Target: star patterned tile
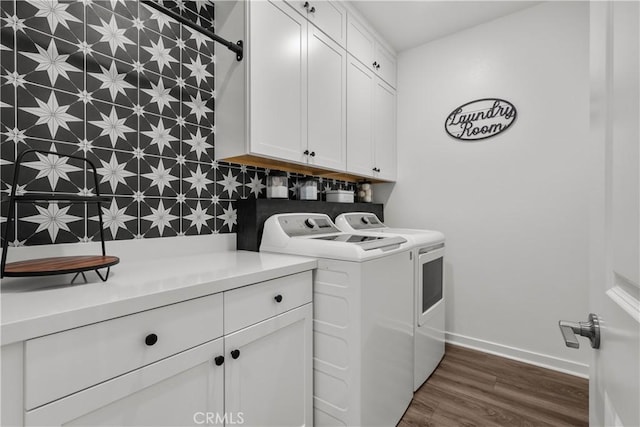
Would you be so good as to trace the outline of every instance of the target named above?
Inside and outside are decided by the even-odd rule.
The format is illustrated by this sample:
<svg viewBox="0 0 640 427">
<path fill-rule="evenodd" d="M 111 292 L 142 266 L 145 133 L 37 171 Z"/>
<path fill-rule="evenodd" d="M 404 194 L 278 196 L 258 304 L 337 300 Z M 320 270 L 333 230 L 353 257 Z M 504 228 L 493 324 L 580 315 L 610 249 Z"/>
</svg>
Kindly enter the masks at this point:
<svg viewBox="0 0 640 427">
<path fill-rule="evenodd" d="M 180 166 L 175 159 L 170 159 L 151 156 L 145 156 L 145 158 L 139 160 L 139 172 L 140 176 L 139 191 L 146 197 L 176 197 L 180 190 Z"/>
<path fill-rule="evenodd" d="M 84 139 L 84 105 L 75 95 L 35 85 L 25 84 L 24 88 L 18 86 L 17 95 L 17 114 L 18 120 L 17 127 L 29 137 L 59 141 L 74 142 Z"/>
<path fill-rule="evenodd" d="M 216 194 L 222 199 L 236 199 L 240 198 L 239 189 L 243 185 L 240 174 L 240 169 L 232 166 L 221 166 L 215 171 L 216 175 Z"/>
<path fill-rule="evenodd" d="M 138 161 L 132 153 L 127 152 L 96 149 L 87 155 L 87 159 L 93 162 L 98 175 L 99 189 L 101 195 L 133 195 L 138 189 Z M 87 185 L 93 187 L 93 183 L 89 181 Z M 93 179 L 90 175 L 88 179 Z"/>
<path fill-rule="evenodd" d="M 81 204 L 74 204 L 58 202 L 52 203 L 19 204 L 18 241 L 25 241 L 25 245 L 56 243 L 70 243 L 79 241 L 85 234 L 85 206 Z"/>
<path fill-rule="evenodd" d="M 219 233 L 227 233 L 236 232 L 237 224 L 237 211 L 236 202 L 233 200 L 220 200 L 219 204 L 216 207 L 216 231 Z"/>
<path fill-rule="evenodd" d="M 207 56 L 212 57 L 214 56 L 214 42 L 206 36 L 188 27 L 184 26 L 182 28 L 182 39 L 187 47 L 199 52 L 200 53 Z"/>
<path fill-rule="evenodd" d="M 182 109 L 182 115 L 186 121 L 204 127 L 212 127 L 214 123 L 213 115 L 214 109 L 214 100 L 210 92 L 202 91 L 186 85 L 181 91 Z"/>
<path fill-rule="evenodd" d="M 92 145 L 98 147 L 102 147 L 127 151 L 133 151 L 138 145 L 138 117 L 133 109 L 95 101 L 86 104 L 86 118 L 87 140 L 92 141 Z"/>
<path fill-rule="evenodd" d="M 212 56 L 204 55 L 201 54 L 197 51 L 187 48 L 183 50 L 182 63 L 182 78 L 184 79 L 185 83 L 198 89 L 211 93 L 214 88 L 214 70 L 215 66 Z"/>
<path fill-rule="evenodd" d="M 180 66 L 181 50 L 175 40 L 168 37 L 162 36 L 150 30 L 140 31 L 140 39 L 139 60 L 144 70 L 159 74 L 175 80 L 180 76 Z"/>
<path fill-rule="evenodd" d="M 116 58 L 128 63 L 133 64 L 138 61 L 138 29 L 134 26 L 134 22 L 119 15 L 113 13 L 97 4 L 88 4 L 86 7 L 86 43 L 90 46 L 92 50 L 98 52 L 107 56 Z"/>
<path fill-rule="evenodd" d="M 164 116 L 174 118 L 181 116 L 180 111 L 180 90 L 175 80 L 150 72 L 144 72 L 139 75 L 139 83 L 140 89 L 139 93 L 140 99 L 140 104 L 144 109 L 145 112 Z"/>
<path fill-rule="evenodd" d="M 262 170 L 255 169 L 257 170 L 249 170 L 246 174 L 244 182 L 243 197 L 249 199 L 266 198 L 266 173 Z"/>
<path fill-rule="evenodd" d="M 63 40 L 67 40 L 75 43 L 84 37 L 84 7 L 83 2 L 76 2 L 52 0 L 21 0 L 16 2 L 16 13 L 17 17 L 24 20 L 24 25 L 33 28 L 37 28 L 41 31 L 49 35 Z"/>
<path fill-rule="evenodd" d="M 134 0 L 91 0 L 93 4 L 97 5 L 118 15 L 129 20 L 133 20 L 137 17 L 138 13 L 138 1 Z"/>
<path fill-rule="evenodd" d="M 64 91 L 76 94 L 84 89 L 84 57 L 78 50 L 76 45 L 62 40 L 55 39 L 42 32 L 27 29 L 16 34 L 18 51 L 16 69 L 17 73 L 30 82 L 44 87 L 53 88 L 59 91 Z"/>
<path fill-rule="evenodd" d="M 186 198 L 209 199 L 213 197 L 215 185 L 215 170 L 206 164 L 186 162 L 182 167 L 182 192 Z"/>
<path fill-rule="evenodd" d="M 185 235 L 193 235 L 212 234 L 215 228 L 216 218 L 215 204 L 210 201 L 212 200 L 186 200 L 183 206 L 182 223 L 182 230 Z"/>
<path fill-rule="evenodd" d="M 90 94 L 91 98 L 132 108 L 138 104 L 138 73 L 134 69 L 133 65 L 108 57 L 96 53 L 87 56 L 86 90 Z"/>
<path fill-rule="evenodd" d="M 180 30 L 181 26 L 178 22 L 166 15 L 146 5 L 142 4 L 139 10 L 139 17 L 144 26 L 145 30 L 150 30 L 158 34 L 171 39 L 176 40 L 180 38 Z"/>
<path fill-rule="evenodd" d="M 140 234 L 146 238 L 155 237 L 164 237 L 175 236 L 181 233 L 180 204 L 175 199 L 155 198 L 147 198 L 140 203 Z"/>
<path fill-rule="evenodd" d="M 138 233 L 138 212 L 139 204 L 133 198 L 125 197 L 112 197 L 110 202 L 102 204 L 101 208 L 105 240 L 118 240 L 133 239 Z M 91 237 L 93 241 L 99 241 L 99 219 L 96 211 L 89 214 L 89 221 L 87 225 L 87 235 Z"/>
<path fill-rule="evenodd" d="M 181 131 L 180 127 L 175 119 L 152 115 L 151 113 L 140 117 L 140 138 L 139 147 L 146 154 L 175 158 L 180 154 L 181 145 L 180 140 Z"/>
<path fill-rule="evenodd" d="M 210 129 L 187 123 L 182 128 L 182 154 L 186 160 L 202 162 L 210 164 L 214 158 L 214 134 Z"/>
</svg>

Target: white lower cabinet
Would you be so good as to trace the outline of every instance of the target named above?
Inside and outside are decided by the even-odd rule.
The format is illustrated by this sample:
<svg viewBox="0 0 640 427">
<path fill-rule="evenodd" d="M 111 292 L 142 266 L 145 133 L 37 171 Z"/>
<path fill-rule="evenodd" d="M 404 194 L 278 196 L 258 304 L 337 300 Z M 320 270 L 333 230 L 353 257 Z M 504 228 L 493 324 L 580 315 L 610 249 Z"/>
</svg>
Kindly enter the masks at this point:
<svg viewBox="0 0 640 427">
<path fill-rule="evenodd" d="M 214 359 L 223 354 L 223 339 L 221 338 L 181 353 L 41 407 L 27 412 L 25 418 L 25 425 L 30 426 L 97 426 L 179 426 L 196 425 L 209 414 L 224 414 L 224 366 L 217 366 Z"/>
<path fill-rule="evenodd" d="M 237 332 L 225 337 L 225 352 L 227 359 L 225 363 L 225 406 L 227 413 L 242 418 L 244 426 L 311 426 L 313 414 L 311 397 L 312 391 L 312 304 L 307 304 L 301 307 Z"/>
<path fill-rule="evenodd" d="M 16 378 L 24 379 L 24 402 L 15 404 L 26 408 L 23 425 L 70 426 L 184 426 L 192 425 L 312 426 L 312 337 L 311 270 L 252 285 L 29 340 L 24 343 L 24 374 Z M 229 319 L 229 326 L 238 325 L 234 330 L 223 328 L 223 319 Z M 20 391 L 22 384 L 16 384 L 14 388 Z M 10 353 L 3 348 L 3 355 Z"/>
</svg>

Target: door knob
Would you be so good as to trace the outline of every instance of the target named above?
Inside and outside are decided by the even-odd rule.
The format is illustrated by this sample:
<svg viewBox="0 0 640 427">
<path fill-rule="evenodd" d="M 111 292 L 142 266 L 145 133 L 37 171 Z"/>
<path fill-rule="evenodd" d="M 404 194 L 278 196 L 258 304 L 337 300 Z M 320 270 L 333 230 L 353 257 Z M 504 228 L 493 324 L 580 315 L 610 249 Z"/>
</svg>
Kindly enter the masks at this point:
<svg viewBox="0 0 640 427">
<path fill-rule="evenodd" d="M 575 348 L 579 348 L 579 343 L 575 334 L 589 338 L 591 343 L 591 348 L 598 349 L 600 346 L 600 328 L 598 316 L 593 313 L 590 313 L 587 322 L 572 322 L 563 320 L 559 321 L 559 326 L 567 347 Z"/>
</svg>

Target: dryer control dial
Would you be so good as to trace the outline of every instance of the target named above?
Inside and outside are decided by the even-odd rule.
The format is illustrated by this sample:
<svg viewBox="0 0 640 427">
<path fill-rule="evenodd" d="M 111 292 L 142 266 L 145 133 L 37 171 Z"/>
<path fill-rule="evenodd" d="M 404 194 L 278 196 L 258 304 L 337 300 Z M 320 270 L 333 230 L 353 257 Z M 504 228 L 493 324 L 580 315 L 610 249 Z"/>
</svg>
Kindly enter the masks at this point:
<svg viewBox="0 0 640 427">
<path fill-rule="evenodd" d="M 312 218 L 307 218 L 304 222 L 305 225 L 309 228 L 317 228 L 317 224 L 315 220 Z"/>
</svg>

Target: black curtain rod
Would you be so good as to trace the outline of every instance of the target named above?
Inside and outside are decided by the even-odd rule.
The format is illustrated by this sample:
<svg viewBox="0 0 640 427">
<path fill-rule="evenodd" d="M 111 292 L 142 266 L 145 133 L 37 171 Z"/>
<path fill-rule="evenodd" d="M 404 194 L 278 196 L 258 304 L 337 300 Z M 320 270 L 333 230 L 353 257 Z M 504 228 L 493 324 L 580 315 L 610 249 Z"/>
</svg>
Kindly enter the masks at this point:
<svg viewBox="0 0 640 427">
<path fill-rule="evenodd" d="M 236 43 L 230 42 L 222 38 L 211 31 L 204 28 L 198 25 L 192 21 L 183 17 L 179 14 L 172 11 L 164 7 L 152 0 L 142 0 L 142 3 L 147 5 L 174 19 L 179 22 L 225 46 L 236 54 L 236 59 L 240 62 L 243 58 L 243 44 L 242 40 L 237 41 Z"/>
</svg>

